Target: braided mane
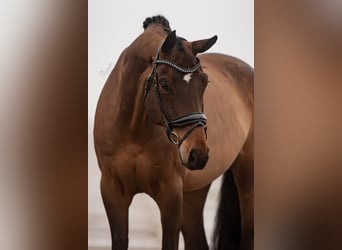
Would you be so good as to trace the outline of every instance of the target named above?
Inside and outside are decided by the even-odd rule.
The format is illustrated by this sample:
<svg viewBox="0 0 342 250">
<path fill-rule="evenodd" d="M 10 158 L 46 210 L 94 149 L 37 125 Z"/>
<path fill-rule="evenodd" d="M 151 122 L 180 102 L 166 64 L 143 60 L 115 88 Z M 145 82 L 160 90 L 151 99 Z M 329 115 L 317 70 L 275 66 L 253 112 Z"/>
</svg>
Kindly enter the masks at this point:
<svg viewBox="0 0 342 250">
<path fill-rule="evenodd" d="M 167 19 L 163 16 L 162 15 L 159 15 L 155 16 L 146 18 L 144 22 L 143 23 L 143 27 L 145 31 L 150 25 L 158 23 L 163 25 L 165 31 L 168 33 L 172 31 L 169 25 L 169 23 Z"/>
<path fill-rule="evenodd" d="M 151 17 L 147 17 L 143 23 L 143 27 L 145 31 L 150 25 L 155 24 L 161 24 L 163 27 L 165 32 L 169 33 L 172 31 L 168 21 L 164 16 L 160 15 L 158 15 Z M 184 48 L 182 44 L 182 41 L 187 41 L 184 38 L 177 36 L 177 45 L 178 49 L 180 52 L 184 52 Z"/>
</svg>

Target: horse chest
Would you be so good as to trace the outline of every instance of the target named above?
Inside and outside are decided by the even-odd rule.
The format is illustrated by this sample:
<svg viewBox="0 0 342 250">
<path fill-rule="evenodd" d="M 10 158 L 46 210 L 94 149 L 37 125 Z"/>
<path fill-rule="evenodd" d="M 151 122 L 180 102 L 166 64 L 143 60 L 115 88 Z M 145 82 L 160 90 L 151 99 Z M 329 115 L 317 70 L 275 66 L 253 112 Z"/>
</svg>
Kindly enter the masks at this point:
<svg viewBox="0 0 342 250">
<path fill-rule="evenodd" d="M 164 180 L 173 173 L 174 168 L 171 157 L 163 155 L 163 157 L 157 155 L 153 152 L 145 148 L 135 145 L 130 144 L 122 147 L 114 156 L 113 173 L 115 173 L 115 178 L 119 178 L 124 183 L 125 189 L 129 190 L 134 193 L 144 192 L 153 195 L 159 192 L 159 190 Z"/>
</svg>

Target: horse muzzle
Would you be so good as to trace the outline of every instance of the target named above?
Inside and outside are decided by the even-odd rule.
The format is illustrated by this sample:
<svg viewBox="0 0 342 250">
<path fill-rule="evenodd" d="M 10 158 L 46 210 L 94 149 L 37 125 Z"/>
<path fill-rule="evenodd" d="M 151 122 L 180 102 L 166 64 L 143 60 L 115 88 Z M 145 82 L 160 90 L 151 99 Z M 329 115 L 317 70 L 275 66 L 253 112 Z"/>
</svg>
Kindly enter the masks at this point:
<svg viewBox="0 0 342 250">
<path fill-rule="evenodd" d="M 193 129 L 192 133 L 188 135 L 186 139 L 179 146 L 179 157 L 182 163 L 186 167 L 191 170 L 200 170 L 204 168 L 208 160 L 209 156 L 209 148 L 206 141 L 206 136 L 205 127 L 199 126 Z M 181 134 L 181 130 L 177 133 Z"/>
</svg>

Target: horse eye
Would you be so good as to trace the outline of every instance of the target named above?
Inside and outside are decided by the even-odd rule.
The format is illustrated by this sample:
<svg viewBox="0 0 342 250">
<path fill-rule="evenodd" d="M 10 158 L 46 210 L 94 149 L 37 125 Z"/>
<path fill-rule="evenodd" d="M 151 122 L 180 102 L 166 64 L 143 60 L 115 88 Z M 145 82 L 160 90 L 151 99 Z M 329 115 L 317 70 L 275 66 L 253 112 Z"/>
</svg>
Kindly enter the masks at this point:
<svg viewBox="0 0 342 250">
<path fill-rule="evenodd" d="M 163 90 L 167 92 L 171 91 L 170 90 L 170 87 L 168 83 L 165 81 L 161 81 L 160 85 Z"/>
</svg>

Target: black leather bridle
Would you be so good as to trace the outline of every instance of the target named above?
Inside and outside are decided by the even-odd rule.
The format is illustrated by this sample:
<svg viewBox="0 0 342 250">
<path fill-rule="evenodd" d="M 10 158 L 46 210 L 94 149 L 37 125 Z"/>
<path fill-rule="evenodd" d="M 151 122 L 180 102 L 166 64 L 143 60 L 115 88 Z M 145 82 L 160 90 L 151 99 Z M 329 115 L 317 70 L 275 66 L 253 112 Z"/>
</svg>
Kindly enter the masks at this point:
<svg viewBox="0 0 342 250">
<path fill-rule="evenodd" d="M 184 68 L 172 62 L 165 60 L 159 59 L 160 46 L 157 50 L 153 63 L 152 71 L 146 81 L 144 93 L 144 102 L 151 85 L 152 83 L 154 88 L 154 93 L 159 105 L 160 110 L 164 121 L 164 126 L 169 140 L 173 143 L 180 147 L 182 143 L 190 134 L 196 127 L 201 126 L 205 127 L 205 134 L 206 132 L 206 126 L 207 118 L 204 113 L 200 112 L 196 112 L 171 120 L 165 111 L 163 107 L 161 98 L 158 87 L 158 83 L 157 79 L 156 68 L 158 64 L 163 64 L 167 65 L 184 74 L 192 73 L 196 71 L 201 67 L 200 62 L 198 58 L 197 59 L 196 65 L 190 68 Z M 173 130 L 175 128 L 179 128 L 183 127 L 192 125 L 186 132 L 181 139 Z"/>
</svg>

